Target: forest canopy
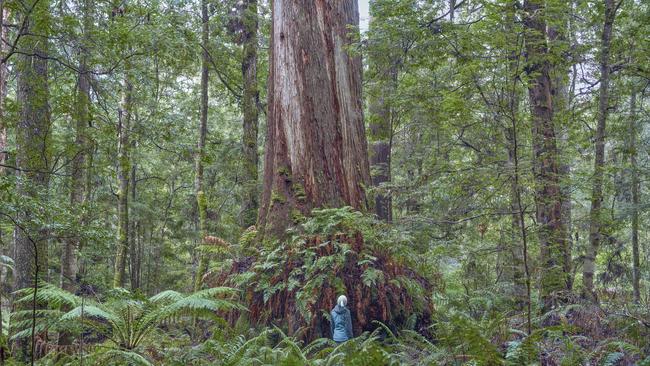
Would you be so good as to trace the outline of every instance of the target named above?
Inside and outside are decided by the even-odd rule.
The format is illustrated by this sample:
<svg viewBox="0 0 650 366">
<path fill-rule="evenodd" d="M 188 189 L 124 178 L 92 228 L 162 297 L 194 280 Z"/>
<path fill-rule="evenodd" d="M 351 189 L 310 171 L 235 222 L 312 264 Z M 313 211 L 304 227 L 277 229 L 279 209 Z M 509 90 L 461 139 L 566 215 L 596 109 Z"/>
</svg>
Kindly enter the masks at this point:
<svg viewBox="0 0 650 366">
<path fill-rule="evenodd" d="M 635 0 L 0 0 L 0 365 L 268 365 L 650 365 L 650 2 Z M 333 335 L 340 309 L 349 312 L 351 338 L 343 343 Z"/>
</svg>

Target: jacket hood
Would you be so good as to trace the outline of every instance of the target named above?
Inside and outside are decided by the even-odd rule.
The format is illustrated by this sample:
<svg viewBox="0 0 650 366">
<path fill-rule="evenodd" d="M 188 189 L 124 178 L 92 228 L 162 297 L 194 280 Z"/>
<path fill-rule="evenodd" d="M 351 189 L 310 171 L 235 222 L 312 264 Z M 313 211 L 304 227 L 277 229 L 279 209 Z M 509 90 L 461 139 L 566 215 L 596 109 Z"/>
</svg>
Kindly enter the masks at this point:
<svg viewBox="0 0 650 366">
<path fill-rule="evenodd" d="M 345 307 L 343 307 L 338 304 L 334 307 L 333 311 L 337 313 L 341 314 L 345 312 Z"/>
</svg>

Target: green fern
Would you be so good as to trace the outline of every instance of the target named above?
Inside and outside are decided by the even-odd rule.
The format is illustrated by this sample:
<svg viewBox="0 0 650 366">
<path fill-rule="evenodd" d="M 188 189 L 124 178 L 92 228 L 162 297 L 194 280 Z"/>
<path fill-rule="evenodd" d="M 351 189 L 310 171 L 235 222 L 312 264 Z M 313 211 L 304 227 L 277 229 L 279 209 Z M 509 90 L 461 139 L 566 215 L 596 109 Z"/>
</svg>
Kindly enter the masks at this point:
<svg viewBox="0 0 650 366">
<path fill-rule="evenodd" d="M 625 354 L 621 352 L 613 352 L 611 353 L 610 353 L 604 358 L 600 364 L 602 366 L 616 366 L 620 360 L 622 360 L 625 356 Z"/>
<path fill-rule="evenodd" d="M 12 258 L 4 255 L 0 255 L 0 269 L 4 268 L 9 271 L 9 275 L 13 273 L 15 264 Z"/>
<path fill-rule="evenodd" d="M 184 295 L 174 291 L 164 291 L 145 300 L 128 299 L 118 299 L 102 304 L 95 304 L 76 307 L 61 317 L 62 321 L 76 321 L 80 319 L 92 329 L 107 336 L 120 348 L 128 350 L 136 349 L 164 320 L 183 315 L 221 320 L 218 311 L 235 310 L 245 310 L 242 306 L 229 300 L 215 298 L 220 295 L 234 295 L 236 291 L 229 288 L 211 288 L 188 295 Z M 106 324 L 108 324 L 110 333 L 106 333 Z"/>
<path fill-rule="evenodd" d="M 85 300 L 49 284 L 43 284 L 36 293 L 37 302 L 41 308 L 36 311 L 37 322 L 35 328 L 36 333 L 65 330 L 67 333 L 78 334 L 83 330 L 92 332 L 110 340 L 100 347 L 93 347 L 88 357 L 98 364 L 121 364 L 148 365 L 152 363 L 145 357 L 144 346 L 155 343 L 155 338 L 151 335 L 160 333 L 160 326 L 166 321 L 185 317 L 189 320 L 198 318 L 216 321 L 221 324 L 226 322 L 219 316 L 223 311 L 236 310 L 245 311 L 244 307 L 231 299 L 238 293 L 235 289 L 221 287 L 207 289 L 187 295 L 174 291 L 164 291 L 147 299 L 135 295 L 124 289 L 113 289 L 108 300 L 102 303 L 90 300 Z M 32 333 L 32 310 L 24 310 L 12 314 L 11 323 L 14 332 L 13 339 L 30 337 Z M 34 297 L 33 289 L 24 289 L 17 292 L 19 303 L 29 303 Z M 72 309 L 64 313 L 60 312 L 62 308 Z"/>
</svg>

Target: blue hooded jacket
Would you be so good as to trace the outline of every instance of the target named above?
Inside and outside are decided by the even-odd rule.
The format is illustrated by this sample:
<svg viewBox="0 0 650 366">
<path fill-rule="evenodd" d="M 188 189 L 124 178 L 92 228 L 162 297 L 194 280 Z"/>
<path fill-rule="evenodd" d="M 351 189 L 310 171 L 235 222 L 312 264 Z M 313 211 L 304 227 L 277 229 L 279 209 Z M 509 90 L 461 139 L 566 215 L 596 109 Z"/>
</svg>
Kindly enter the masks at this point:
<svg viewBox="0 0 650 366">
<path fill-rule="evenodd" d="M 351 315 L 349 310 L 347 307 L 337 304 L 331 312 L 331 331 L 333 340 L 337 342 L 342 342 L 352 338 L 353 336 L 352 330 Z"/>
</svg>

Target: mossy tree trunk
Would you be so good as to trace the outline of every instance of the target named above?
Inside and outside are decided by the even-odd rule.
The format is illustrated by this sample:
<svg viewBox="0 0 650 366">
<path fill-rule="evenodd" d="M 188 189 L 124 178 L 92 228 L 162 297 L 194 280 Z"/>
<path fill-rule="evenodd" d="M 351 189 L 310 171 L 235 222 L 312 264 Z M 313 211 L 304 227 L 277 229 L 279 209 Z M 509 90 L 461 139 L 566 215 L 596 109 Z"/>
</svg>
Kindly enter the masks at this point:
<svg viewBox="0 0 650 366">
<path fill-rule="evenodd" d="M 141 259 L 139 255 L 139 251 L 137 245 L 137 237 L 139 222 L 134 217 L 135 215 L 130 215 L 129 244 L 129 269 L 131 290 L 135 290 L 140 288 L 140 267 Z M 137 169 L 137 165 L 135 161 L 133 161 L 130 174 L 130 186 L 131 206 L 133 209 L 137 196 L 137 174 L 136 176 Z M 137 147 L 136 139 L 132 139 L 132 155 Z"/>
<path fill-rule="evenodd" d="M 16 55 L 17 89 L 17 99 L 19 107 L 19 119 L 16 128 L 16 162 L 18 177 L 17 194 L 24 197 L 26 205 L 18 214 L 18 224 L 15 230 L 15 289 L 34 287 L 47 279 L 48 252 L 47 231 L 43 229 L 47 219 L 38 205 L 45 201 L 50 177 L 50 150 L 51 128 L 49 103 L 48 64 L 49 41 L 47 37 L 50 26 L 49 1 L 30 0 L 26 2 L 25 9 L 31 9 L 31 12 L 18 14 L 25 21 L 20 40 L 20 54 Z M 25 361 L 34 351 L 33 341 L 31 353 L 28 349 L 29 341 L 16 341 L 17 360 Z"/>
<path fill-rule="evenodd" d="M 208 105 L 209 59 L 209 55 L 207 50 L 209 39 L 209 21 L 207 0 L 202 0 L 201 5 L 202 37 L 201 87 L 199 129 L 199 133 L 196 156 L 195 157 L 195 190 L 199 220 L 199 229 L 200 243 L 205 245 L 204 241 L 207 234 L 207 203 L 204 190 L 203 174 L 204 172 L 205 148 L 207 132 Z M 199 250 L 199 263 L 195 277 L 194 290 L 197 291 L 201 288 L 203 276 L 207 270 L 209 263 L 209 258 L 208 253 Z"/>
<path fill-rule="evenodd" d="M 7 154 L 5 151 L 7 147 L 7 127 L 4 121 L 4 103 L 7 93 L 7 82 L 8 70 L 6 62 L 0 63 L 0 177 L 4 172 L 4 165 L 7 159 Z M 2 41 L 6 39 L 6 29 L 4 26 L 9 17 L 9 11 L 5 9 L 4 0 L 0 0 L 0 59 L 4 58 L 5 48 L 5 42 Z M 2 268 L 0 271 L 0 335 L 3 331 L 1 321 L 3 317 L 2 310 L 3 305 L 2 300 L 6 287 L 10 286 L 7 280 L 8 269 Z M 0 344 L 0 364 L 4 365 L 5 355 L 5 349 L 4 344 Z M 0 251 L 0 255 L 7 255 L 6 249 L 4 245 Z M 0 240 L 3 239 L 2 234 L 0 234 Z"/>
<path fill-rule="evenodd" d="M 7 127 L 4 121 L 3 114 L 4 116 L 4 103 L 7 93 L 7 79 L 8 73 L 7 62 L 0 63 L 0 174 L 4 172 L 4 167 L 7 157 L 6 149 L 7 147 Z M 0 0 L 0 59 L 4 58 L 6 46 L 6 42 L 1 41 L 6 39 L 6 29 L 5 24 L 9 18 L 9 10 L 4 7 L 4 0 Z"/>
<path fill-rule="evenodd" d="M 255 224 L 257 217 L 257 212 L 259 204 L 258 193 L 258 106 L 259 94 L 257 78 L 258 28 L 257 0 L 245 0 L 243 8 L 243 32 L 242 36 L 243 48 L 242 73 L 243 79 L 242 111 L 243 115 L 243 130 L 242 145 L 244 158 L 243 163 L 242 182 L 244 191 L 240 215 L 240 224 L 244 229 Z"/>
<path fill-rule="evenodd" d="M 131 168 L 130 153 L 131 144 L 129 134 L 131 125 L 132 101 L 132 97 L 133 88 L 130 76 L 130 63 L 126 59 L 124 72 L 125 74 L 122 89 L 122 98 L 118 112 L 118 181 L 119 187 L 118 194 L 118 238 L 113 283 L 113 287 L 124 287 L 125 281 L 126 263 L 129 244 L 129 231 L 130 227 L 129 222 L 129 185 Z"/>
<path fill-rule="evenodd" d="M 362 210 L 367 208 L 365 188 L 370 182 L 370 177 L 361 98 L 361 57 L 349 53 L 351 26 L 358 26 L 359 16 L 356 0 L 329 2 L 307 0 L 291 1 L 274 0 L 272 4 L 271 52 L 269 86 L 269 109 L 265 155 L 264 186 L 258 220 L 259 237 L 264 240 L 284 236 L 285 231 L 293 222 L 310 213 L 313 208 L 350 206 Z"/>
<path fill-rule="evenodd" d="M 87 135 L 87 127 L 90 123 L 90 82 L 89 63 L 90 36 L 92 21 L 92 4 L 90 0 L 84 0 L 83 7 L 84 16 L 83 23 L 83 34 L 82 41 L 79 45 L 79 53 L 80 57 L 75 110 L 74 114 L 75 120 L 75 150 L 72 158 L 70 184 L 70 206 L 79 213 L 79 219 L 82 224 L 85 220 L 83 216 L 84 204 L 87 195 L 85 174 L 88 174 L 86 159 L 88 152 Z M 78 234 L 75 234 L 65 240 L 61 261 L 61 288 L 74 293 L 78 283 L 77 275 L 78 271 L 78 252 L 81 247 L 81 241 Z"/>
<path fill-rule="evenodd" d="M 628 149 L 630 156 L 630 163 L 632 203 L 632 251 L 633 256 L 632 260 L 633 298 L 636 303 L 639 303 L 641 299 L 640 292 L 640 264 L 639 241 L 639 206 L 640 202 L 639 198 L 640 184 L 637 159 L 638 157 L 637 137 L 638 133 L 637 110 L 637 95 L 636 86 L 633 85 L 630 100 L 630 105 L 629 136 Z"/>
<path fill-rule="evenodd" d="M 371 94 L 369 109 L 369 139 L 370 143 L 369 160 L 371 171 L 372 186 L 382 190 L 375 195 L 374 209 L 375 213 L 379 218 L 388 222 L 392 221 L 392 198 L 390 194 L 383 191 L 381 187 L 383 183 L 391 183 L 391 158 L 393 123 L 393 109 L 390 101 L 395 95 L 398 74 L 396 61 L 391 60 L 389 65 L 382 69 L 377 70 L 379 81 L 375 86 L 374 95 Z M 381 68 L 380 64 L 374 66 Z"/>
<path fill-rule="evenodd" d="M 558 153 L 553 115 L 554 111 L 554 104 L 552 92 L 552 66 L 549 56 L 547 25 L 545 19 L 547 15 L 543 0 L 525 0 L 523 9 L 524 15 L 525 47 L 527 59 L 526 71 L 528 76 L 528 90 L 532 119 L 533 161 L 533 169 L 536 182 L 535 202 L 537 210 L 536 214 L 541 253 L 541 265 L 540 294 L 544 311 L 551 309 L 557 302 L 562 300 L 569 288 L 569 275 L 566 271 L 566 229 L 562 214 L 562 202 L 559 182 Z"/>
<path fill-rule="evenodd" d="M 522 121 L 520 117 L 520 107 L 522 94 L 519 84 L 519 80 L 521 72 L 522 57 L 519 49 L 521 45 L 516 30 L 516 12 L 518 1 L 511 1 L 508 5 L 507 10 L 504 15 L 506 34 L 511 35 L 508 39 L 509 48 L 504 56 L 508 59 L 507 68 L 507 77 L 505 81 L 506 99 L 506 106 L 502 118 L 506 123 L 504 130 L 508 156 L 507 165 L 508 177 L 510 185 L 509 196 L 509 205 L 511 212 L 511 223 L 510 236 L 511 244 L 507 246 L 508 251 L 507 256 L 510 263 L 506 264 L 507 276 L 512 286 L 511 296 L 516 308 L 520 310 L 527 310 L 528 330 L 530 334 L 530 316 L 531 304 L 530 293 L 531 281 L 528 260 L 528 234 L 526 230 L 524 208 L 522 202 L 519 130 Z"/>
<path fill-rule="evenodd" d="M 605 145 L 606 123 L 608 114 L 610 73 L 610 67 L 609 60 L 612 31 L 616 9 L 615 0 L 605 0 L 605 7 L 603 29 L 601 34 L 600 65 L 600 84 L 596 134 L 594 140 L 595 152 L 590 215 L 589 244 L 586 251 L 583 266 L 583 296 L 594 303 L 598 301 L 594 287 L 595 261 L 603 234 L 604 225 L 602 209 L 603 193 L 603 183 L 605 163 Z"/>
<path fill-rule="evenodd" d="M 48 77 L 48 42 L 44 40 L 43 35 L 47 36 L 49 25 L 49 6 L 47 1 L 34 0 L 29 3 L 35 7 L 27 18 L 24 33 L 21 37 L 21 54 L 17 56 L 16 66 L 18 87 L 17 94 L 19 106 L 19 119 L 16 131 L 16 162 L 19 178 L 18 193 L 32 199 L 37 199 L 44 194 L 49 182 L 49 177 L 50 121 Z M 47 242 L 36 234 L 41 227 L 30 228 L 30 224 L 36 219 L 36 212 L 25 211 L 20 219 L 21 227 L 16 228 L 15 260 L 16 264 L 16 290 L 34 285 L 35 274 L 44 279 L 47 269 Z M 34 263 L 37 256 L 39 263 Z M 30 238 L 36 241 L 31 242 Z"/>
<path fill-rule="evenodd" d="M 572 1 L 568 1 L 568 5 L 564 7 L 557 7 L 552 15 L 555 24 L 548 27 L 548 39 L 551 49 L 553 63 L 551 72 L 552 82 L 553 110 L 554 125 L 559 130 L 558 147 L 558 161 L 559 167 L 562 219 L 565 224 L 566 229 L 564 269 L 568 276 L 568 289 L 571 290 L 573 286 L 572 245 L 571 229 L 572 225 L 572 204 L 570 180 L 571 172 L 571 157 L 567 152 L 568 131 L 571 127 L 571 116 L 569 108 L 570 98 L 568 85 L 569 69 L 567 60 L 572 58 L 566 56 L 570 49 L 568 38 L 569 33 L 569 21 L 573 8 Z"/>
</svg>

